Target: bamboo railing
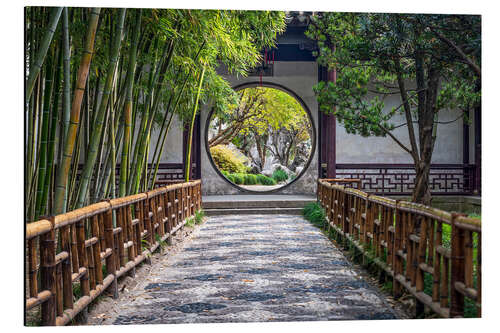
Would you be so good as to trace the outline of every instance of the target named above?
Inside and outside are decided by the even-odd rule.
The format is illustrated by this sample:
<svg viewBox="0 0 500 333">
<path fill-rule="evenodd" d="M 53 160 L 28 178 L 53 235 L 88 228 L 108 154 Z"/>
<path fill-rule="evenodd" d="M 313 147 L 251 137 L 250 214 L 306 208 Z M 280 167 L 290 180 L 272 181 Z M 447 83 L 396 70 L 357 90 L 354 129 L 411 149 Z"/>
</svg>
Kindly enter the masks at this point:
<svg viewBox="0 0 500 333">
<path fill-rule="evenodd" d="M 318 184 L 318 201 L 325 210 L 328 223 L 328 230 L 334 229 L 343 241 L 349 241 L 368 258 L 380 267 L 392 280 L 393 293 L 395 297 L 401 296 L 404 288 L 416 298 L 416 314 L 423 313 L 424 305 L 442 317 L 463 317 L 466 297 L 477 311 L 477 317 L 481 317 L 481 219 L 469 218 L 460 214 L 451 213 L 418 204 L 381 197 L 319 179 Z"/>
<path fill-rule="evenodd" d="M 26 311 L 40 305 L 42 325 L 64 325 L 70 322 L 98 296 L 109 288 L 114 297 L 118 297 L 117 279 L 127 273 L 134 276 L 136 266 L 143 261 L 165 241 L 169 241 L 174 233 L 184 226 L 188 217 L 194 215 L 195 211 L 201 209 L 201 180 L 171 185 L 143 193 L 101 202 L 69 212 L 31 223 L 26 226 L 27 258 L 27 286 Z M 74 297 L 74 288 L 80 290 L 81 295 Z M 56 243 L 56 233 L 59 239 Z"/>
</svg>

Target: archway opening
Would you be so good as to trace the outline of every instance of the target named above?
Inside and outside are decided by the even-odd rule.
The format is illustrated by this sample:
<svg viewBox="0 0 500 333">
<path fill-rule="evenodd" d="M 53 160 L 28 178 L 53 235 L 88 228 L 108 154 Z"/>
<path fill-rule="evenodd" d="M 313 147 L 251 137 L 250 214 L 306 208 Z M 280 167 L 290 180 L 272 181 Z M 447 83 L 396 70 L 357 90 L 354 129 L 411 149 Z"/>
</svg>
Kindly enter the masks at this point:
<svg viewBox="0 0 500 333">
<path fill-rule="evenodd" d="M 288 186 L 300 178 L 306 170 L 313 156 L 315 141 L 315 131 L 309 110 L 300 98 L 292 92 L 281 86 L 267 83 L 263 84 L 248 84 L 235 88 L 239 96 L 239 100 L 230 108 L 222 113 L 212 110 L 207 120 L 206 135 L 206 146 L 210 160 L 220 176 L 232 185 L 244 191 L 251 192 L 273 192 Z"/>
</svg>

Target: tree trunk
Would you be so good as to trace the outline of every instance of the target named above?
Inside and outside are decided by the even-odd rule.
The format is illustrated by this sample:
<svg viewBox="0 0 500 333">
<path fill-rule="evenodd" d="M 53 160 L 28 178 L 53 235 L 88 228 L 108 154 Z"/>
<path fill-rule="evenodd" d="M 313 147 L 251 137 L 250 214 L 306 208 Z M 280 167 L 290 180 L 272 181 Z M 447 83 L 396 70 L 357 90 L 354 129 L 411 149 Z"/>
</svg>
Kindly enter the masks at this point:
<svg viewBox="0 0 500 333">
<path fill-rule="evenodd" d="M 429 183 L 430 163 L 425 163 L 421 162 L 416 164 L 415 171 L 416 169 L 415 186 L 412 195 L 412 201 L 418 203 L 424 204 L 425 205 L 430 206 L 431 202 L 431 195 L 430 190 Z"/>
</svg>

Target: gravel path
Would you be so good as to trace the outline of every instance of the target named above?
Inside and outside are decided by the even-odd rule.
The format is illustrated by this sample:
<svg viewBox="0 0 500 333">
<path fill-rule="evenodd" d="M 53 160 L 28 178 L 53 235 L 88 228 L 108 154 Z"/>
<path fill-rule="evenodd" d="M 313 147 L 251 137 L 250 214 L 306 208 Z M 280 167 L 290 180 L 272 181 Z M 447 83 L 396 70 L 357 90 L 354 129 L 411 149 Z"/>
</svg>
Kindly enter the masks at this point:
<svg viewBox="0 0 500 333">
<path fill-rule="evenodd" d="M 145 324 L 290 321 L 383 319 L 396 319 L 395 314 L 383 297 L 358 275 L 344 256 L 320 231 L 301 217 L 286 215 L 231 215 L 211 217 L 194 232 L 193 236 L 178 253 L 163 258 L 160 267 L 125 296 L 120 298 L 113 307 L 119 309 L 118 313 L 109 315 L 101 324 Z"/>
</svg>

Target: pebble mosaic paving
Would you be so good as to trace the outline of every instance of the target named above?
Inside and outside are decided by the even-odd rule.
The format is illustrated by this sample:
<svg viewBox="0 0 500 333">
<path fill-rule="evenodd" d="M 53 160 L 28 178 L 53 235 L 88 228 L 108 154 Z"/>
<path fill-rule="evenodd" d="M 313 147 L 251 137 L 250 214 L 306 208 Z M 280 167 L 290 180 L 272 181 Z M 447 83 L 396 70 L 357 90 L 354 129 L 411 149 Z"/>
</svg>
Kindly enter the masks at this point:
<svg viewBox="0 0 500 333">
<path fill-rule="evenodd" d="M 395 319 L 395 314 L 383 297 L 357 274 L 343 254 L 315 227 L 299 216 L 285 215 L 229 215 L 209 217 L 179 253 L 170 256 L 166 254 L 163 268 L 141 283 L 127 296 L 117 300 L 120 311 L 106 320 L 102 324 L 153 324 L 293 321 Z"/>
</svg>

